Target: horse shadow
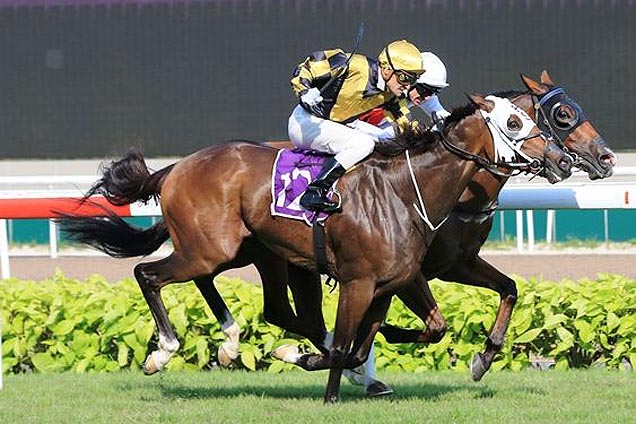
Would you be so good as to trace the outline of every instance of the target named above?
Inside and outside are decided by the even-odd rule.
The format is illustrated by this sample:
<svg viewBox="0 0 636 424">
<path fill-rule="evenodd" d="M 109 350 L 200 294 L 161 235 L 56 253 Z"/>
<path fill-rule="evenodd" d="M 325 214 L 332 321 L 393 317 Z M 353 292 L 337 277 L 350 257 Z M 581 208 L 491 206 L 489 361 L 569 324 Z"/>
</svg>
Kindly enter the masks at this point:
<svg viewBox="0 0 636 424">
<path fill-rule="evenodd" d="M 228 398 L 249 395 L 278 399 L 309 399 L 322 400 L 325 392 L 325 384 L 295 384 L 282 386 L 266 385 L 239 385 L 228 387 L 208 387 L 183 384 L 161 383 L 159 387 L 163 396 L 177 399 Z M 496 396 L 496 391 L 488 387 L 465 384 L 450 385 L 444 384 L 425 384 L 402 384 L 394 386 L 394 393 L 389 396 L 378 398 L 393 401 L 403 400 L 415 398 L 434 401 L 450 393 L 469 390 L 475 399 L 491 398 Z M 356 402 L 366 398 L 361 387 L 343 384 L 340 393 L 340 402 Z"/>
</svg>

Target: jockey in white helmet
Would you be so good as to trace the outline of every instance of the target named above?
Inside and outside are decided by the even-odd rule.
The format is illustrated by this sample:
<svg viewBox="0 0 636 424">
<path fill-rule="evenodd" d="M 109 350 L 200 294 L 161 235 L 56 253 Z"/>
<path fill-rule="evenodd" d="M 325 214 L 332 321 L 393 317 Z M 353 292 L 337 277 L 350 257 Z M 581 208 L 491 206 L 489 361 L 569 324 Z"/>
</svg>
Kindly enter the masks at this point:
<svg viewBox="0 0 636 424">
<path fill-rule="evenodd" d="M 444 109 L 440 102 L 437 94 L 449 85 L 447 81 L 447 73 L 445 65 L 438 56 L 431 52 L 423 52 L 421 55 L 426 70 L 417 80 L 416 84 L 409 92 L 410 101 L 415 105 L 419 107 L 430 117 L 436 116 L 437 119 L 445 119 L 450 113 Z"/>
</svg>

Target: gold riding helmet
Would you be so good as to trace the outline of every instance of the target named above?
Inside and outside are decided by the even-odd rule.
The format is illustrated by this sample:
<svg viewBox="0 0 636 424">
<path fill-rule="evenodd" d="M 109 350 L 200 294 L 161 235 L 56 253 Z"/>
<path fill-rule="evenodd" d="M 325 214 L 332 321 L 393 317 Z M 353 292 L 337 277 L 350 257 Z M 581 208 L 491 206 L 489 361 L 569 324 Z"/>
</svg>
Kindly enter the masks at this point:
<svg viewBox="0 0 636 424">
<path fill-rule="evenodd" d="M 398 40 L 387 45 L 381 52 L 378 57 L 381 68 L 390 68 L 395 72 L 399 83 L 404 84 L 415 84 L 418 77 L 425 71 L 420 51 L 415 45 L 405 40 Z"/>
</svg>

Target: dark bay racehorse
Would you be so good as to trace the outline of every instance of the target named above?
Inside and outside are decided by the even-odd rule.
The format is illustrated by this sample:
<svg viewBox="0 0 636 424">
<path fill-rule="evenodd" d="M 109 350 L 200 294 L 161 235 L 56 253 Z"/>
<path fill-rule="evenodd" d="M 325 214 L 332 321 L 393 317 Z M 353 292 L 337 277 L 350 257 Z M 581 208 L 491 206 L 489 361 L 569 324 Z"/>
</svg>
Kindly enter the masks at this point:
<svg viewBox="0 0 636 424">
<path fill-rule="evenodd" d="M 386 325 L 381 330 L 389 342 L 434 342 L 440 340 L 445 331 L 445 323 L 429 290 L 424 276 L 491 288 L 501 296 L 500 312 L 488 338 L 486 352 L 476 355 L 471 364 L 473 379 L 479 380 L 490 366 L 497 351 L 501 348 L 516 296 L 515 282 L 477 256 L 491 228 L 497 197 L 507 178 L 480 170 L 469 184 L 449 219 L 441 228 L 430 248 L 417 283 L 404 289 L 397 296 L 426 323 L 426 330 L 402 330 Z M 539 83 L 522 75 L 522 79 L 530 92 L 510 92 L 511 100 L 532 115 L 544 131 L 549 133 L 576 158 L 576 164 L 587 171 L 591 179 L 604 178 L 611 175 L 616 159 L 604 140 L 585 117 L 580 107 L 559 87 L 554 84 L 545 70 Z M 320 292 L 319 280 L 292 266 L 290 282 L 299 319 L 294 319 L 287 300 L 286 289 L 269 290 L 270 295 L 265 304 L 265 315 L 267 320 L 288 329 L 314 319 L 314 328 L 321 328 L 320 305 L 305 306 Z M 232 323 L 227 306 L 221 306 L 220 297 L 212 285 L 199 286 L 213 309 L 220 320 Z M 267 269 L 267 264 L 256 263 L 262 278 L 270 287 L 273 282 L 287 281 L 285 276 L 277 272 L 281 267 Z M 237 256 L 237 266 L 246 266 L 260 256 L 258 247 L 253 247 L 253 251 Z M 237 354 L 238 344 L 228 340 L 219 350 L 220 359 L 225 349 Z M 325 334 L 305 328 L 307 333 L 319 335 L 309 339 L 315 343 Z M 276 352 L 281 359 L 290 352 L 282 350 Z M 281 304 L 274 300 L 272 293 L 279 293 Z M 547 175 L 553 182 L 555 176 Z M 238 328 L 230 328 L 236 333 Z"/>
<path fill-rule="evenodd" d="M 434 228 L 426 225 L 412 206 L 418 203 L 432 223 L 441 223 L 451 210 L 466 184 L 478 169 L 477 161 L 492 166 L 495 155 L 493 137 L 482 114 L 504 106 L 503 120 L 496 121 L 499 131 L 524 134 L 522 150 L 533 159 L 543 158 L 547 151 L 551 158 L 557 173 L 569 174 L 569 161 L 564 153 L 540 137 L 536 126 L 529 130 L 521 112 L 501 102 L 473 95 L 473 104 L 454 112 L 449 119 L 442 142 L 431 132 L 413 135 L 404 156 L 388 158 L 375 154 L 339 182 L 339 190 L 344 196 L 343 212 L 330 218 L 326 225 L 328 272 L 341 284 L 334 341 L 328 355 L 307 355 L 301 364 L 309 370 L 330 368 L 325 402 L 337 401 L 342 368 L 358 366 L 365 359 L 374 336 L 385 315 L 392 295 L 414 279 L 434 235 Z M 64 228 L 79 239 L 115 256 L 134 256 L 151 253 L 170 237 L 175 249 L 166 259 L 136 265 L 134 273 L 155 320 L 159 333 L 159 347 L 146 361 L 146 368 L 162 368 L 179 346 L 160 295 L 161 288 L 170 283 L 208 277 L 232 262 L 245 240 L 254 237 L 276 254 L 297 266 L 315 270 L 311 231 L 304 223 L 273 218 L 269 213 L 271 169 L 277 150 L 244 142 L 232 142 L 199 151 L 172 166 L 151 174 L 138 161 L 132 160 L 131 167 L 116 175 L 112 174 L 102 187 L 111 185 L 113 202 L 161 196 L 163 222 L 140 232 L 115 217 L 64 221 Z M 417 190 L 422 193 L 423 201 L 418 200 Z M 446 150 L 450 144 L 455 152 Z"/>
<path fill-rule="evenodd" d="M 479 252 L 492 227 L 498 195 L 508 178 L 478 171 L 467 186 L 458 203 L 431 245 L 422 267 L 422 273 L 417 284 L 408 287 L 399 294 L 400 299 L 428 324 L 426 331 L 412 330 L 401 330 L 387 325 L 380 330 L 390 342 L 428 342 L 441 339 L 445 331 L 445 323 L 426 283 L 426 279 L 438 278 L 445 281 L 490 288 L 500 295 L 499 310 L 486 342 L 486 351 L 475 355 L 471 363 L 471 372 L 474 380 L 479 380 L 489 368 L 497 352 L 501 349 L 517 296 L 515 282 L 479 256 Z M 510 93 L 511 100 L 534 117 L 541 129 L 547 132 L 575 157 L 575 163 L 587 172 L 591 179 L 611 177 L 616 157 L 576 103 L 559 87 L 554 84 L 546 71 L 543 71 L 540 84 L 522 75 L 522 79 L 529 93 Z"/>
</svg>

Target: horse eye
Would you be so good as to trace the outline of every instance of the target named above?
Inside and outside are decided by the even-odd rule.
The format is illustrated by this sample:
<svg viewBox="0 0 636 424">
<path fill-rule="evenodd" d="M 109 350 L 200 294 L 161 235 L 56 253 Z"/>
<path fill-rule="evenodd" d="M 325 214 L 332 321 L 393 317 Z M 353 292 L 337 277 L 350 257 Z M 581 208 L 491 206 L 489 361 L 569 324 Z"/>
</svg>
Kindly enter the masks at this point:
<svg viewBox="0 0 636 424">
<path fill-rule="evenodd" d="M 569 117 L 566 108 L 562 107 L 561 107 L 557 110 L 556 117 L 556 118 L 562 121 L 564 121 L 568 120 Z"/>
<path fill-rule="evenodd" d="M 566 104 L 557 105 L 557 106 L 553 112 L 553 118 L 556 124 L 559 128 L 566 129 L 572 128 L 578 120 L 578 116 L 575 110 L 570 106 Z"/>
<path fill-rule="evenodd" d="M 509 130 L 513 131 L 517 131 L 521 129 L 521 125 L 519 121 L 516 117 L 512 116 L 508 118 L 507 125 L 507 126 Z"/>
</svg>

